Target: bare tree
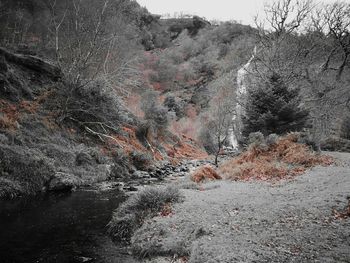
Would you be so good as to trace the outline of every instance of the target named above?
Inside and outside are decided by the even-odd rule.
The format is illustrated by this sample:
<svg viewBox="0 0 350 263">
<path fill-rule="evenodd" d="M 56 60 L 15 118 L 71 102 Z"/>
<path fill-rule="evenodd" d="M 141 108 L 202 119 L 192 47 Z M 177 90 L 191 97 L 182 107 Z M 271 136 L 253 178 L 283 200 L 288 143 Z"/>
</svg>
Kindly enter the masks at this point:
<svg viewBox="0 0 350 263">
<path fill-rule="evenodd" d="M 76 86 L 83 86 L 97 78 L 102 78 L 118 87 L 122 86 L 124 80 L 130 80 L 126 85 L 138 85 L 137 78 L 138 72 L 135 65 L 137 61 L 135 54 L 131 55 L 133 44 L 126 44 L 126 39 L 132 35 L 126 31 L 133 30 L 124 20 L 122 15 L 123 7 L 119 6 L 122 1 L 117 1 L 105 0 L 101 1 L 89 0 L 84 1 L 80 0 L 64 1 L 51 0 L 49 6 L 51 14 L 51 22 L 49 26 L 49 31 L 52 37 L 52 42 L 56 55 L 56 59 L 67 77 Z"/>
<path fill-rule="evenodd" d="M 266 4 L 264 9 L 267 21 L 269 25 L 273 30 L 274 34 L 278 37 L 284 34 L 289 34 L 294 32 L 300 28 L 305 20 L 309 14 L 313 6 L 312 0 L 300 0 L 296 1 L 290 0 L 281 0 L 273 2 L 272 4 Z"/>
<path fill-rule="evenodd" d="M 344 73 L 349 65 L 350 45 L 349 29 L 350 25 L 350 3 L 338 2 L 329 5 L 319 4 L 315 5 L 310 1 L 280 0 L 266 7 L 266 19 L 265 23 L 257 23 L 259 33 L 258 38 L 257 53 L 249 72 L 257 85 L 273 74 L 278 74 L 288 86 L 301 88 L 304 104 L 312 110 L 311 116 L 320 138 L 328 135 L 332 126 L 336 121 L 324 116 L 332 116 L 350 101 L 350 94 L 347 88 L 350 80 Z M 265 30 L 266 23 L 270 27 Z"/>
<path fill-rule="evenodd" d="M 257 52 L 253 61 L 252 60 L 253 69 L 250 73 L 254 75 L 254 78 L 265 81 L 273 74 L 277 74 L 283 77 L 285 83 L 292 83 L 301 76 L 301 68 L 300 66 L 305 58 L 305 49 L 303 44 L 297 36 L 301 32 L 305 25 L 308 17 L 314 5 L 311 0 L 279 0 L 265 6 L 265 21 L 259 21 L 258 17 L 255 17 L 255 21 L 258 31 L 258 35 Z"/>
<path fill-rule="evenodd" d="M 106 20 L 107 11 L 109 0 L 104 0 L 100 6 L 87 6 L 86 2 L 93 3 L 89 1 L 74 0 L 58 6 L 57 0 L 53 0 L 50 4 L 51 16 L 51 22 L 50 31 L 54 38 L 54 45 L 57 61 L 60 65 L 69 79 L 75 84 L 81 83 L 84 78 L 84 74 L 89 74 L 90 78 L 94 76 L 101 66 L 102 61 L 100 52 L 103 48 L 107 49 L 108 45 L 107 40 L 112 41 L 112 36 L 105 34 L 103 24 Z M 94 14 L 89 10 L 94 7 Z"/>
<path fill-rule="evenodd" d="M 25 10 L 22 5 L 18 4 L 14 8 L 10 8 L 4 4 L 0 2 L 0 20 L 1 24 L 0 35 L 0 41 L 3 46 L 18 46 L 24 43 L 28 36 L 28 32 L 31 22 L 29 16 Z"/>
<path fill-rule="evenodd" d="M 227 74 L 229 75 L 224 76 L 218 80 L 212 85 L 215 85 L 216 93 L 215 97 L 211 100 L 211 104 L 209 110 L 209 115 L 205 121 L 203 125 L 206 133 L 208 134 L 206 140 L 211 140 L 214 145 L 215 153 L 215 165 L 218 165 L 218 157 L 221 152 L 231 133 L 233 126 L 233 119 L 235 107 L 234 100 L 234 77 L 232 73 Z"/>
<path fill-rule="evenodd" d="M 341 64 L 337 68 L 337 72 L 336 79 L 340 80 L 344 70 L 345 66 L 347 65 L 350 54 L 350 3 L 340 2 L 336 2 L 331 5 L 327 5 L 324 9 L 324 18 L 327 28 L 329 32 L 329 36 L 333 39 L 335 45 L 334 49 L 338 49 L 341 53 Z M 330 54 L 333 55 L 334 51 Z M 329 62 L 325 65 L 328 66 Z"/>
<path fill-rule="evenodd" d="M 58 15 L 56 10 L 57 0 L 52 0 L 54 1 L 48 2 L 50 9 L 50 21 L 48 29 L 51 34 L 53 35 L 54 39 L 54 48 L 56 57 L 56 61 L 60 67 L 62 57 L 60 47 L 60 37 L 59 39 L 60 29 L 65 19 L 67 12 L 67 8 L 66 8 L 61 16 L 59 14 Z"/>
</svg>

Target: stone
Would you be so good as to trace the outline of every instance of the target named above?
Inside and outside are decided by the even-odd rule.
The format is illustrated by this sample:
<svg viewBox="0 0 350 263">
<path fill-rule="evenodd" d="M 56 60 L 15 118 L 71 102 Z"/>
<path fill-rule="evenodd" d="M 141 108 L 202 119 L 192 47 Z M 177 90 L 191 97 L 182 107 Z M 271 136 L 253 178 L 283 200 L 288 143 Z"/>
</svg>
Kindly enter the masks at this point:
<svg viewBox="0 0 350 263">
<path fill-rule="evenodd" d="M 71 191 L 81 184 L 81 179 L 71 174 L 60 172 L 56 172 L 53 178 L 49 183 L 48 188 L 49 191 L 59 191 L 57 192 L 64 191 Z"/>
<path fill-rule="evenodd" d="M 133 186 L 127 186 L 122 188 L 124 189 L 122 190 L 133 192 L 138 191 L 138 188 L 137 188 Z"/>
<path fill-rule="evenodd" d="M 132 176 L 133 178 L 138 179 L 149 178 L 151 177 L 149 173 L 148 172 L 140 171 L 135 171 Z"/>
<path fill-rule="evenodd" d="M 93 258 L 81 256 L 82 257 L 79 257 L 77 258 L 77 262 L 83 262 L 81 263 L 89 262 L 93 261 Z"/>
</svg>

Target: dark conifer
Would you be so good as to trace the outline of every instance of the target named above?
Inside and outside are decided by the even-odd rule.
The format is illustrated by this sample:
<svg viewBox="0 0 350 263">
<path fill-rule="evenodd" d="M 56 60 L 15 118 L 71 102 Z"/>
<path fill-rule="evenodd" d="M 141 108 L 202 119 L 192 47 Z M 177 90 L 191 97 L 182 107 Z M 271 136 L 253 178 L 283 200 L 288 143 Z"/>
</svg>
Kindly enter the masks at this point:
<svg viewBox="0 0 350 263">
<path fill-rule="evenodd" d="M 273 133 L 278 134 L 284 134 L 293 131 L 299 131 L 305 127 L 308 116 L 308 112 L 300 107 L 299 89 L 295 88 L 291 89 L 285 84 L 279 75 L 273 74 L 266 83 L 254 89 L 248 91 L 248 97 L 246 107 L 246 114 L 243 121 L 244 125 L 243 135 L 247 137 L 250 133 L 259 131 L 263 133 L 265 136 Z"/>
</svg>

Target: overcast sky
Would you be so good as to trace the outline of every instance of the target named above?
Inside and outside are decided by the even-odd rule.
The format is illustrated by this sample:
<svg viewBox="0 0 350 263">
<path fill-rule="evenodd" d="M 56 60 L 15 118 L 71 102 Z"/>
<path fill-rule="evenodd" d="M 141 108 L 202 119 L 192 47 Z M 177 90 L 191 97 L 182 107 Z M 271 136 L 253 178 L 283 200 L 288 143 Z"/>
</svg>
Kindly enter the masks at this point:
<svg viewBox="0 0 350 263">
<path fill-rule="evenodd" d="M 146 7 L 151 13 L 158 14 L 171 14 L 183 12 L 183 13 L 196 15 L 207 18 L 209 20 L 217 19 L 222 21 L 235 20 L 244 24 L 253 24 L 253 16 L 259 13 L 263 14 L 263 6 L 264 0 L 137 0 L 140 5 Z M 336 0 L 325 0 L 322 2 L 333 2 Z M 267 2 L 271 2 L 273 0 L 267 0 Z M 344 0 L 347 2 L 350 0 Z"/>
</svg>

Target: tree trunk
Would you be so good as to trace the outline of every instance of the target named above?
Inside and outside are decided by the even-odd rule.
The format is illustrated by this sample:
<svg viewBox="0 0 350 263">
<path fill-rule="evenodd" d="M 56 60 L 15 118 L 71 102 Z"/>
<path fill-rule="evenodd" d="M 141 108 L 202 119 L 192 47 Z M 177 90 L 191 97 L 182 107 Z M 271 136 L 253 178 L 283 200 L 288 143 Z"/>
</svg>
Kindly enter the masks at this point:
<svg viewBox="0 0 350 263">
<path fill-rule="evenodd" d="M 345 67 L 347 62 L 347 59 L 349 55 L 350 54 L 346 53 L 343 61 L 341 65 L 338 70 L 336 78 L 339 81 L 340 80 Z"/>
<path fill-rule="evenodd" d="M 218 151 L 215 155 L 215 166 L 218 167 L 218 157 L 219 153 Z"/>
<path fill-rule="evenodd" d="M 218 149 L 215 155 L 215 161 L 214 162 L 216 167 L 218 167 L 218 157 L 220 153 L 222 147 L 221 142 L 218 146 Z"/>
</svg>

